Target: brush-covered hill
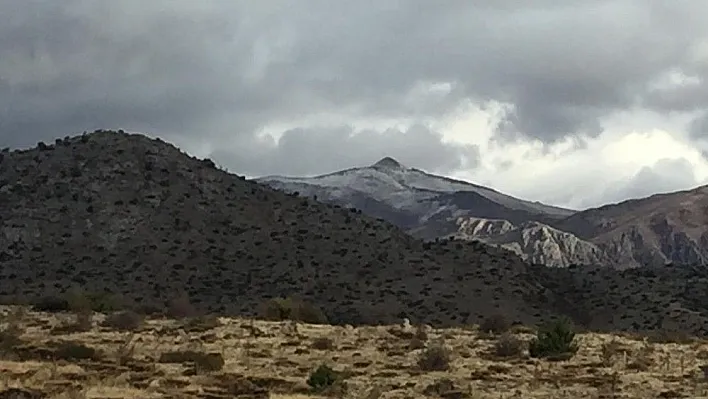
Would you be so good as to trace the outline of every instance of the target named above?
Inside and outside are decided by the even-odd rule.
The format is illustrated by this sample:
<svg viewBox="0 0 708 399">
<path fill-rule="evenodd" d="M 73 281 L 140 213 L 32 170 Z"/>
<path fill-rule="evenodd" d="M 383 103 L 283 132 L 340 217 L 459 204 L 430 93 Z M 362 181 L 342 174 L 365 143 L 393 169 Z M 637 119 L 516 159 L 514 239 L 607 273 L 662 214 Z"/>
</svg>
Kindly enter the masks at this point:
<svg viewBox="0 0 708 399">
<path fill-rule="evenodd" d="M 449 324 L 474 322 L 491 313 L 503 312 L 511 319 L 530 323 L 553 315 L 552 307 L 541 302 L 554 301 L 542 284 L 521 277 L 526 265 L 503 251 L 467 243 L 427 244 L 411 237 L 389 223 L 370 218 L 353 211 L 282 193 L 218 169 L 211 161 L 194 159 L 170 144 L 141 135 L 99 131 L 20 151 L 3 152 L 0 162 L 0 295 L 29 298 L 58 294 L 72 288 L 117 293 L 134 302 L 158 306 L 184 292 L 198 308 L 224 314 L 251 314 L 270 297 L 298 295 L 320 306 L 332 322 L 396 321 L 403 317 L 422 322 Z"/>
<path fill-rule="evenodd" d="M 705 273 L 684 269 L 680 273 L 632 274 L 586 268 L 559 269 L 527 265 L 511 252 L 479 243 L 459 241 L 423 242 L 389 223 L 355 211 L 288 194 L 218 169 L 211 161 L 193 158 L 168 143 L 141 135 L 100 131 L 18 151 L 0 153 L 0 296 L 31 300 L 77 288 L 85 291 L 116 293 L 137 304 L 159 306 L 185 294 L 198 309 L 223 315 L 253 315 L 268 298 L 297 295 L 321 307 L 332 323 L 398 322 L 402 317 L 439 326 L 476 323 L 486 316 L 503 313 L 509 320 L 535 324 L 565 313 L 594 328 L 637 330 L 662 328 L 661 320 L 674 320 L 677 329 L 703 334 L 708 326 L 707 301 L 695 291 L 708 292 Z"/>
</svg>

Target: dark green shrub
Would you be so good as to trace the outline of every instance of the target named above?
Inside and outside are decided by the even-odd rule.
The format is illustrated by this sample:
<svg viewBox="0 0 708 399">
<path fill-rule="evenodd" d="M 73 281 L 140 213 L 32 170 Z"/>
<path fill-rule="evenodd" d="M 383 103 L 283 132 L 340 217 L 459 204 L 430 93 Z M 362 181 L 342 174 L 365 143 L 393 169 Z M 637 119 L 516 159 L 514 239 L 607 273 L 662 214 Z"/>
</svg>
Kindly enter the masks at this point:
<svg viewBox="0 0 708 399">
<path fill-rule="evenodd" d="M 575 335 L 571 322 L 567 319 L 561 319 L 545 325 L 538 330 L 537 335 L 529 344 L 529 353 L 531 357 L 542 358 L 550 358 L 555 357 L 559 358 L 572 356 L 578 349 L 577 345 L 574 341 Z"/>
<path fill-rule="evenodd" d="M 331 368 L 326 365 L 320 365 L 315 371 L 311 373 L 306 383 L 315 391 L 320 391 L 332 386 L 341 378 L 340 374 Z"/>
</svg>

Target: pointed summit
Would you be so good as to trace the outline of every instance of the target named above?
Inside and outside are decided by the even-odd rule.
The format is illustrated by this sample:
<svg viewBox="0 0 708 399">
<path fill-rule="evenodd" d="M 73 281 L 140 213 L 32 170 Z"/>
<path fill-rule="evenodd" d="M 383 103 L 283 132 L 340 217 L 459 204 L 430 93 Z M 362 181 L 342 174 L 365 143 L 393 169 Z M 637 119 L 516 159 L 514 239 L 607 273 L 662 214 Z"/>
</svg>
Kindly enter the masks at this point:
<svg viewBox="0 0 708 399">
<path fill-rule="evenodd" d="M 404 168 L 403 165 L 394 159 L 390 157 L 385 157 L 372 165 L 373 167 L 390 168 Z"/>
</svg>

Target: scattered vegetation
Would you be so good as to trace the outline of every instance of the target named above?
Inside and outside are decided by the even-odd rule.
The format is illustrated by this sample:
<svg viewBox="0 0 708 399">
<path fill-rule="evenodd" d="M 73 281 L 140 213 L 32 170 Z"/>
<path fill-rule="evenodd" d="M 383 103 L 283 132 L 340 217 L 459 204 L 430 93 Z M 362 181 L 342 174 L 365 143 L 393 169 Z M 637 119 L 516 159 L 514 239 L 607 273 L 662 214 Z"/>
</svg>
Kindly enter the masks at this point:
<svg viewBox="0 0 708 399">
<path fill-rule="evenodd" d="M 600 356 L 602 364 L 607 367 L 612 366 L 616 360 L 617 357 L 624 348 L 617 339 L 611 339 L 613 340 L 604 343 L 601 347 L 601 351 Z"/>
<path fill-rule="evenodd" d="M 128 310 L 126 311 L 115 312 L 107 316 L 103 323 L 100 325 L 120 331 L 134 331 L 138 330 L 143 326 L 144 320 L 143 316 L 133 311 Z"/>
<path fill-rule="evenodd" d="M 55 359 L 60 360 L 100 360 L 100 354 L 96 349 L 83 344 L 79 342 L 69 341 L 60 343 L 53 353 Z"/>
<path fill-rule="evenodd" d="M 318 337 L 313 340 L 312 347 L 313 349 L 322 350 L 330 350 L 334 349 L 334 343 L 332 339 L 331 338 L 323 337 Z"/>
<path fill-rule="evenodd" d="M 125 365 L 129 363 L 133 359 L 135 351 L 135 344 L 133 341 L 133 335 L 131 335 L 117 348 L 115 352 L 115 356 L 116 362 L 120 365 Z"/>
<path fill-rule="evenodd" d="M 0 324 L 4 324 L 4 327 L 0 328 L 0 356 L 7 357 L 15 347 L 20 345 L 23 343 L 21 336 L 23 332 L 21 324 L 22 320 L 24 317 L 24 309 L 20 307 L 15 309 L 8 315 L 0 318 Z"/>
<path fill-rule="evenodd" d="M 495 314 L 488 317 L 483 320 L 479 328 L 482 333 L 488 334 L 490 333 L 496 335 L 502 334 L 510 329 L 511 324 L 504 315 L 499 314 Z"/>
<path fill-rule="evenodd" d="M 648 338 L 649 342 L 656 343 L 670 343 L 687 344 L 691 343 L 695 341 L 695 337 L 691 336 L 691 335 L 684 331 L 668 329 L 661 329 L 650 334 L 649 334 Z"/>
<path fill-rule="evenodd" d="M 451 357 L 450 352 L 443 344 L 438 343 L 427 348 L 421 352 L 418 358 L 417 364 L 420 369 L 424 371 L 445 371 L 449 369 Z"/>
<path fill-rule="evenodd" d="M 506 331 L 491 341 L 478 339 L 478 335 L 467 330 L 432 330 L 428 327 L 406 328 L 411 336 L 404 338 L 389 335 L 390 326 L 356 328 L 301 325 L 296 338 L 283 327 L 297 323 L 270 323 L 256 320 L 224 321 L 218 332 L 190 332 L 183 326 L 209 324 L 214 318 L 207 316 L 182 319 L 177 323 L 171 320 L 145 320 L 145 327 L 121 336 L 104 328 L 58 342 L 49 335 L 51 326 L 67 315 L 21 315 L 20 308 L 8 314 L 4 307 L 0 311 L 0 346 L 7 349 L 8 356 L 3 358 L 2 371 L 29 389 L 35 389 L 46 397 L 58 397 L 55 392 L 76 392 L 78 398 L 95 389 L 110 389 L 116 397 L 147 397 L 150 384 L 167 387 L 177 396 L 199 389 L 207 397 L 267 397 L 276 393 L 284 396 L 311 393 L 318 397 L 357 397 L 375 399 L 391 396 L 394 388 L 397 396 L 457 398 L 497 397 L 500 390 L 520 392 L 523 397 L 536 398 L 543 396 L 553 386 L 562 386 L 567 397 L 649 397 L 703 397 L 708 343 L 701 340 L 688 344 L 659 344 L 646 341 L 642 343 L 634 336 L 583 334 L 583 355 L 580 360 L 568 359 L 568 368 L 548 368 L 548 361 L 563 358 L 553 354 L 539 360 L 524 361 L 527 337 Z M 539 353 L 568 353 L 567 346 L 578 348 L 572 325 L 561 321 L 538 328 L 536 347 L 566 349 L 537 351 Z M 453 353 L 466 361 L 463 367 L 452 367 Z M 325 365 L 311 361 L 322 356 L 337 364 Z M 422 346 L 412 354 L 407 350 L 414 341 Z M 312 348 L 330 351 L 328 355 L 313 353 Z M 411 355 L 415 369 L 406 367 Z M 637 384 L 627 384 L 629 374 Z M 259 334 L 247 334 L 249 326 Z M 273 372 L 261 373 L 265 365 Z M 117 312 L 107 317 L 118 319 Z M 161 367 L 158 362 L 174 364 Z"/>
<path fill-rule="evenodd" d="M 182 328 L 187 332 L 205 332 L 216 328 L 220 326 L 221 324 L 218 317 L 213 315 L 207 315 L 203 316 L 190 317 L 185 319 L 182 324 Z"/>
<path fill-rule="evenodd" d="M 496 342 L 494 346 L 494 352 L 496 356 L 501 357 L 513 357 L 520 356 L 524 353 L 525 346 L 524 342 L 509 332 L 504 332 L 499 338 Z"/>
<path fill-rule="evenodd" d="M 34 303 L 32 307 L 32 310 L 40 312 L 56 313 L 69 311 L 70 309 L 69 303 L 67 299 L 55 296 L 47 296 L 41 298 Z"/>
<path fill-rule="evenodd" d="M 332 386 L 342 378 L 341 374 L 326 365 L 322 364 L 316 370 L 312 372 L 307 380 L 307 384 L 316 392 L 320 392 Z"/>
<path fill-rule="evenodd" d="M 225 362 L 221 353 L 213 352 L 201 352 L 188 350 L 186 351 L 171 351 L 163 353 L 162 354 L 159 359 L 159 363 L 184 363 L 191 364 L 195 367 L 197 371 L 208 372 L 221 370 L 224 366 Z"/>
<path fill-rule="evenodd" d="M 529 353 L 531 357 L 539 358 L 558 359 L 563 359 L 574 356 L 578 348 L 575 339 L 575 334 L 573 330 L 571 322 L 567 319 L 561 319 L 542 326 L 537 333 L 537 337 L 532 340 L 529 344 Z"/>
<path fill-rule="evenodd" d="M 262 316 L 267 319 L 276 321 L 291 320 L 312 324 L 327 324 L 327 318 L 323 312 L 319 308 L 312 304 L 296 298 L 288 297 L 290 298 L 275 298 L 268 301 L 264 304 L 261 310 Z"/>
<path fill-rule="evenodd" d="M 643 371 L 647 371 L 653 366 L 655 362 L 654 357 L 655 349 L 653 345 L 649 342 L 645 342 L 639 350 L 633 357 L 632 361 L 626 366 L 632 370 Z"/>
<path fill-rule="evenodd" d="M 192 304 L 188 296 L 184 294 L 170 300 L 167 306 L 167 316 L 171 318 L 180 319 L 195 317 L 199 314 L 196 309 Z"/>
<path fill-rule="evenodd" d="M 78 309 L 88 309 L 95 312 L 106 313 L 121 310 L 124 306 L 124 301 L 117 295 L 110 293 L 97 293 L 87 292 L 77 289 L 73 289 L 60 296 L 52 295 L 46 296 L 39 299 L 33 303 L 32 310 L 41 312 L 56 313 L 74 311 Z"/>
</svg>

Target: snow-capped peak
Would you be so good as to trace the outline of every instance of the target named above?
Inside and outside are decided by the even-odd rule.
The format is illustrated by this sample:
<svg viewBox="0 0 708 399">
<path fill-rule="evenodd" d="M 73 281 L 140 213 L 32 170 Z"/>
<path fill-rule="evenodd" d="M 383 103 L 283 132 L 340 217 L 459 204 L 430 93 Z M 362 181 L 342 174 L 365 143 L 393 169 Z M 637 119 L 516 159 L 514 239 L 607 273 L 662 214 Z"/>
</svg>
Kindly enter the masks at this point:
<svg viewBox="0 0 708 399">
<path fill-rule="evenodd" d="M 511 209 L 561 217 L 570 215 L 574 211 L 522 200 L 496 191 L 492 189 L 467 182 L 430 174 L 418 169 L 406 167 L 391 157 L 385 157 L 369 167 L 353 168 L 319 176 L 305 177 L 266 176 L 256 180 L 275 187 L 305 194 L 311 191 L 328 191 L 328 197 L 342 199 L 354 194 L 365 195 L 375 200 L 384 202 L 398 209 L 416 208 L 424 201 L 429 201 L 435 198 L 459 192 L 474 192 L 498 204 Z"/>
<path fill-rule="evenodd" d="M 407 169 L 403 165 L 391 157 L 387 156 L 372 165 L 372 167 L 377 168 L 382 168 L 403 169 Z"/>
</svg>

